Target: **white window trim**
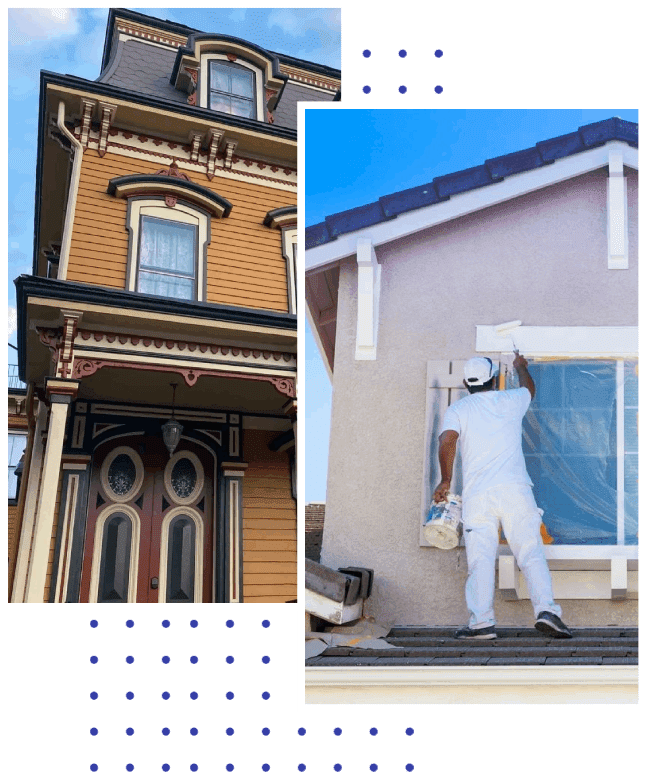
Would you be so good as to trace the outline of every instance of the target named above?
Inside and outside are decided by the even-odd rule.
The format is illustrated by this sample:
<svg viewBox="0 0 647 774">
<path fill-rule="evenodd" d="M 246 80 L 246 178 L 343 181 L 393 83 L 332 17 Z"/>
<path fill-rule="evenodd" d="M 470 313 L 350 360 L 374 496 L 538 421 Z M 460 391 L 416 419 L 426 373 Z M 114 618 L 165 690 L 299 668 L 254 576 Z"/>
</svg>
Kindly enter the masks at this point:
<svg viewBox="0 0 647 774">
<path fill-rule="evenodd" d="M 296 228 L 287 228 L 282 230 L 282 245 L 283 255 L 286 261 L 287 291 L 288 289 L 288 312 L 291 314 L 297 314 L 297 279 L 298 275 L 297 268 L 297 257 L 296 253 L 297 243 L 297 229 Z"/>
<path fill-rule="evenodd" d="M 195 509 L 185 506 L 177 506 L 169 511 L 164 518 L 161 527 L 158 603 L 166 603 L 167 572 L 170 524 L 176 516 L 181 515 L 189 517 L 195 523 L 195 544 L 194 549 L 195 553 L 194 566 L 194 596 L 193 603 L 201 603 L 203 598 L 203 581 L 204 567 L 203 563 L 204 543 L 204 525 L 201 516 Z"/>
<path fill-rule="evenodd" d="M 17 429 L 8 429 L 8 436 L 21 436 L 25 438 L 25 451 L 27 447 L 28 434 L 26 430 L 25 431 Z M 19 495 L 19 491 L 16 491 L 16 498 L 8 497 L 9 501 L 17 500 Z"/>
<path fill-rule="evenodd" d="M 256 115 L 255 120 L 261 121 L 265 121 L 264 98 L 264 71 L 258 67 L 243 59 L 237 58 L 233 63 L 229 60 L 226 54 L 212 53 L 201 55 L 200 62 L 199 95 L 199 106 L 209 109 L 209 72 L 210 62 L 215 60 L 222 61 L 240 66 L 251 71 L 255 74 L 255 103 Z"/>
<path fill-rule="evenodd" d="M 136 286 L 138 273 L 140 230 L 141 216 L 147 216 L 174 222 L 197 226 L 197 261 L 195 282 L 196 286 L 196 296 L 194 300 L 201 301 L 206 300 L 206 279 L 207 247 L 210 241 L 210 216 L 196 207 L 177 201 L 173 207 L 167 206 L 162 198 L 145 198 L 130 198 L 127 216 L 127 228 L 130 234 L 129 243 L 126 286 L 129 291 L 137 292 Z"/>
<path fill-rule="evenodd" d="M 108 517 L 117 512 L 122 513 L 130 518 L 132 526 L 131 538 L 128 594 L 127 603 L 135 603 L 137 599 L 137 583 L 141 525 L 138 513 L 133 507 L 122 503 L 116 503 L 103 510 L 97 520 L 95 528 L 89 602 L 98 603 L 98 594 L 104 527 Z"/>
</svg>

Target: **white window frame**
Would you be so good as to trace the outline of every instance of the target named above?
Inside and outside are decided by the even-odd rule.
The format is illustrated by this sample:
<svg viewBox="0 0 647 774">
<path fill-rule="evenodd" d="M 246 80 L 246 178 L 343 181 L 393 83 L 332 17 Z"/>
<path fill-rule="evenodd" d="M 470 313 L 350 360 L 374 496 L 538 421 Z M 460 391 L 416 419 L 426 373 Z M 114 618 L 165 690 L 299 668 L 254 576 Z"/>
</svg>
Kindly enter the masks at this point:
<svg viewBox="0 0 647 774">
<path fill-rule="evenodd" d="M 282 249 L 283 255 L 286 261 L 286 269 L 288 300 L 288 312 L 291 314 L 297 314 L 297 279 L 298 275 L 297 270 L 297 229 L 290 227 L 282 230 Z"/>
<path fill-rule="evenodd" d="M 205 212 L 193 206 L 177 201 L 173 207 L 168 206 L 163 198 L 144 198 L 132 198 L 129 202 L 127 218 L 127 228 L 130 233 L 126 284 L 127 290 L 137 292 L 137 282 L 139 262 L 140 229 L 141 217 L 146 216 L 177 223 L 196 226 L 197 231 L 195 287 L 196 291 L 194 300 L 201 301 L 206 300 L 206 281 L 207 247 L 210 241 L 210 216 Z"/>
<path fill-rule="evenodd" d="M 21 436 L 25 438 L 25 450 L 27 447 L 27 442 L 28 432 L 15 429 L 9 429 L 8 434 L 10 436 Z M 20 493 L 17 487 L 16 490 L 16 497 L 8 497 L 9 504 L 16 504 Z M 18 482 L 16 479 L 16 485 Z"/>
<path fill-rule="evenodd" d="M 209 109 L 209 70 L 211 61 L 222 61 L 240 66 L 251 71 L 255 76 L 255 107 L 256 115 L 254 120 L 265 121 L 264 98 L 264 71 L 258 67 L 243 59 L 237 57 L 233 63 L 228 59 L 227 55 L 223 53 L 210 53 L 201 55 L 200 62 L 199 95 L 199 106 Z"/>
</svg>

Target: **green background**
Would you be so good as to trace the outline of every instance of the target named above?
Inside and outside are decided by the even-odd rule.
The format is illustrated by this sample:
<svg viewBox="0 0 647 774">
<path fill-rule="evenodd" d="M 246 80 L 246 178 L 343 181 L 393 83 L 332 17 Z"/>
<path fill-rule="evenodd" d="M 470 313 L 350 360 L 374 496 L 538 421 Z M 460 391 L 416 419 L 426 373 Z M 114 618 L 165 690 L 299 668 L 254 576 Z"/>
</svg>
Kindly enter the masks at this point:
<svg viewBox="0 0 647 774">
<path fill-rule="evenodd" d="M 598 714 L 443 714 L 442 706 L 429 707 L 431 713 L 363 713 L 297 714 L 296 709 L 296 613 L 116 612 L 3 612 L 5 721 L 2 771 L 47 774 L 89 772 L 91 763 L 99 763 L 99 774 L 124 772 L 126 763 L 135 763 L 135 773 L 160 772 L 162 763 L 171 763 L 170 773 L 189 772 L 190 763 L 199 763 L 199 772 L 225 772 L 226 763 L 234 763 L 236 774 L 261 772 L 262 763 L 270 763 L 272 774 L 297 771 L 297 763 L 306 763 L 306 774 L 332 774 L 334 763 L 341 763 L 343 774 L 369 773 L 369 764 L 378 763 L 378 774 L 405 772 L 405 763 L 414 763 L 416 772 L 513 769 L 535 774 L 550 768 L 592 772 L 610 771 L 617 767 L 619 748 L 625 761 L 637 750 L 639 716 Z M 228 702 L 223 694 L 231 689 L 237 698 Z M 135 664 L 125 665 L 125 655 L 135 655 Z M 272 699 L 263 702 L 259 694 L 267 689 Z M 201 695 L 196 702 L 187 697 L 193 689 Z M 124 693 L 132 689 L 136 699 L 127 702 Z M 163 738 L 160 728 L 169 726 L 172 735 Z M 135 727 L 135 736 L 126 737 L 124 728 Z M 189 664 L 190 655 L 199 655 L 200 664 Z M 161 665 L 162 655 L 171 655 L 171 664 Z M 163 702 L 159 694 L 170 690 L 171 699 Z M 128 630 L 123 623 L 130 617 L 136 626 Z M 196 738 L 188 733 L 193 725 L 201 731 Z M 90 665 L 90 655 L 99 655 L 99 664 Z M 193 617 L 200 622 L 196 630 L 188 625 Z M 271 664 L 261 664 L 263 654 L 271 656 Z M 99 728 L 99 736 L 89 736 L 91 726 Z M 225 664 L 225 656 L 234 655 L 235 664 Z M 97 701 L 89 699 L 92 689 L 100 693 Z M 265 725 L 272 730 L 267 738 L 260 733 Z M 260 626 L 264 618 L 272 621 L 269 629 Z M 225 734 L 226 727 L 236 728 L 232 738 Z M 163 619 L 171 620 L 171 628 L 161 628 Z M 298 727 L 306 727 L 306 736 L 297 736 Z M 90 628 L 91 619 L 99 620 L 99 628 Z M 376 737 L 368 733 L 371 726 L 379 729 Z M 343 728 L 341 736 L 332 734 L 336 726 Z M 408 725 L 414 729 L 412 737 L 405 734 Z M 233 629 L 224 623 L 233 619 Z"/>
<path fill-rule="evenodd" d="M 639 22 L 638 6 L 622 3 L 584 3 L 571 0 L 545 0 L 539 3 L 524 3 L 510 0 L 447 2 L 385 3 L 350 0 L 350 99 L 355 100 L 569 100 L 639 100 L 644 92 L 644 23 Z M 371 93 L 365 96 L 360 89 L 366 84 L 371 85 Z M 407 85 L 407 94 L 400 95 L 397 88 L 402 84 Z M 406 59 L 398 58 L 398 49 L 407 49 Z M 438 84 L 443 86 L 443 94 L 436 95 L 433 88 Z M 445 53 L 437 60 L 433 53 L 438 47 Z M 372 51 L 369 59 L 362 58 L 363 48 Z"/>
</svg>

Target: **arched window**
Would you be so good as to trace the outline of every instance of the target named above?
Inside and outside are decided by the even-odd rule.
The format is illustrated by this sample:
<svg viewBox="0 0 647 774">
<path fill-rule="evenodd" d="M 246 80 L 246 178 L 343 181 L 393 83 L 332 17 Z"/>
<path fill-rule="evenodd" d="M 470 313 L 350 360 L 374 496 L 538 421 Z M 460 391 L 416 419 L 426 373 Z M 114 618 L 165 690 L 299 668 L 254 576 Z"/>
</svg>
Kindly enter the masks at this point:
<svg viewBox="0 0 647 774">
<path fill-rule="evenodd" d="M 185 514 L 179 514 L 169 524 L 167 566 L 166 602 L 194 602 L 195 572 L 195 543 L 196 535 L 195 524 L 192 518 Z"/>
<path fill-rule="evenodd" d="M 128 601 L 130 560 L 132 539 L 132 524 L 130 519 L 125 513 L 115 512 L 110 515 L 104 524 L 103 531 L 100 572 L 97 602 L 124 603 Z"/>
</svg>

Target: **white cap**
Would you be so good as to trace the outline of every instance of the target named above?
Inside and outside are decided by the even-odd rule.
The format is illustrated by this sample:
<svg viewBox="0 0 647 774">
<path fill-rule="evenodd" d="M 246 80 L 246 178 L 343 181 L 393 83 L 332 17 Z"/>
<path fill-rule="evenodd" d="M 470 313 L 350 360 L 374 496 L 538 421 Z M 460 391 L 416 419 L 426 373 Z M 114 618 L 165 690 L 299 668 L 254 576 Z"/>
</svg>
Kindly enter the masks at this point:
<svg viewBox="0 0 647 774">
<path fill-rule="evenodd" d="M 498 375 L 498 366 L 494 365 L 490 358 L 482 357 L 474 357 L 467 361 L 464 368 L 465 379 L 470 386 L 479 386 L 484 384 L 489 381 L 492 377 Z"/>
</svg>

